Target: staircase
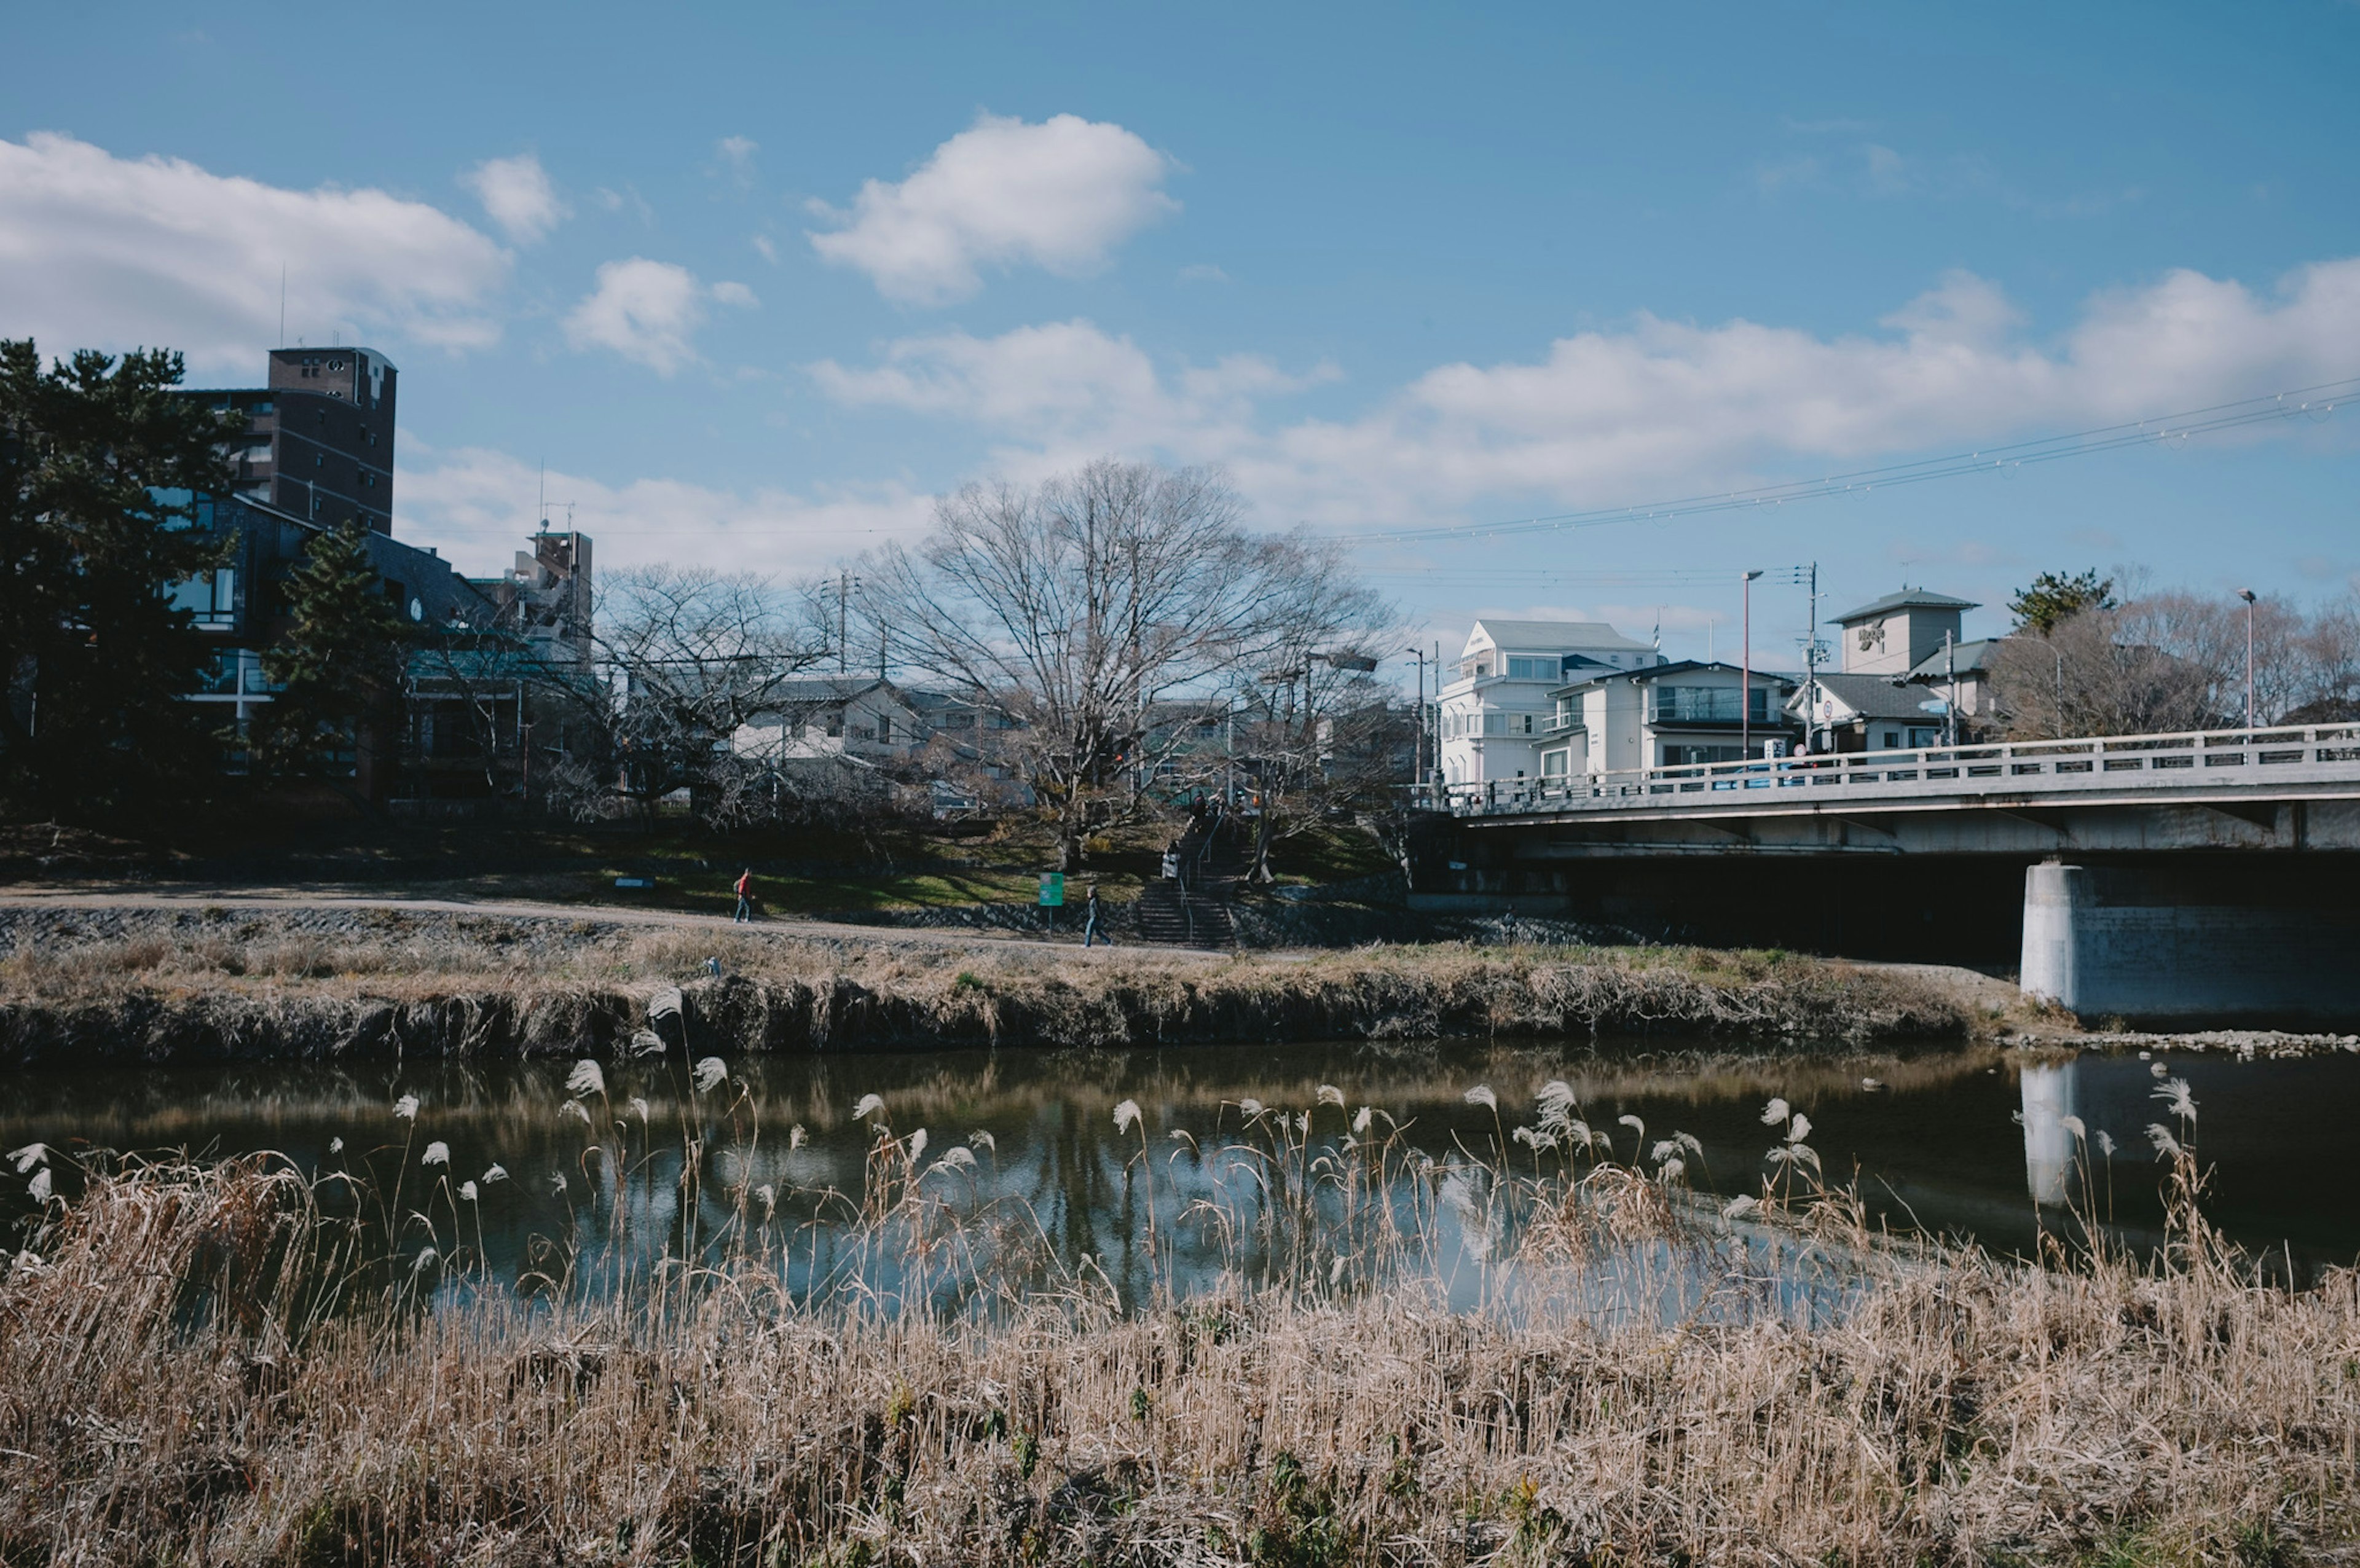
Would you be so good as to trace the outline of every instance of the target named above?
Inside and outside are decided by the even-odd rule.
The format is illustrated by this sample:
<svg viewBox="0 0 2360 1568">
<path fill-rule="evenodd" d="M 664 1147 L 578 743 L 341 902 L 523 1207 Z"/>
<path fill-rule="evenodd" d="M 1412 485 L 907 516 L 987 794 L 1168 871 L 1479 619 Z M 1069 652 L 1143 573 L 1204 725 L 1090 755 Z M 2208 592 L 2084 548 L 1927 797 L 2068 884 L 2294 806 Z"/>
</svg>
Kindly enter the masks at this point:
<svg viewBox="0 0 2360 1568">
<path fill-rule="evenodd" d="M 1193 826 L 1180 842 L 1181 878 L 1160 878 L 1145 885 L 1135 909 L 1139 937 L 1142 942 L 1229 951 L 1239 945 L 1231 904 L 1237 884 L 1248 867 L 1246 852 L 1240 844 L 1237 825 L 1224 814 L 1212 818 L 1205 830 Z"/>
</svg>

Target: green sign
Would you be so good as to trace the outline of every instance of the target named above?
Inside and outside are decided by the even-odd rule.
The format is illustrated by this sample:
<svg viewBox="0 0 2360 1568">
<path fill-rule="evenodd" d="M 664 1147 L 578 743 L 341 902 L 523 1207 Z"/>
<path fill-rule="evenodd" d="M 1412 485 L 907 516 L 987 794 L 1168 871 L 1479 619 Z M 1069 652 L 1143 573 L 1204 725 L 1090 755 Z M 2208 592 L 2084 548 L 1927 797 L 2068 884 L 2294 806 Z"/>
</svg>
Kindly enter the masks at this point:
<svg viewBox="0 0 2360 1568">
<path fill-rule="evenodd" d="M 1061 873 L 1051 872 L 1040 874 L 1038 901 L 1042 907 L 1061 907 L 1065 901 L 1065 876 Z"/>
</svg>

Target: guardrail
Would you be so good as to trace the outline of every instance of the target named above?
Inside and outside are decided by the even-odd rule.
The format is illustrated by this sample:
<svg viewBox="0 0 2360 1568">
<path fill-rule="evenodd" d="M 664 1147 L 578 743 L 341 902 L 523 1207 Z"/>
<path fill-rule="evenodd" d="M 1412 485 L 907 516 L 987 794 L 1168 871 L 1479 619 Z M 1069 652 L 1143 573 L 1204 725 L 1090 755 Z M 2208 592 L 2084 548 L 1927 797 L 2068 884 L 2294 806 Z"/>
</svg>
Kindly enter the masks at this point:
<svg viewBox="0 0 2360 1568">
<path fill-rule="evenodd" d="M 2044 793 L 2062 796 L 2124 789 L 2176 789 L 2194 785 L 2267 787 L 2275 783 L 2360 782 L 2360 724 L 2018 742 L 1685 765 L 1549 779 L 1442 787 L 1443 807 L 1460 817 L 1695 806 L 1714 811 L 1754 803 L 1741 792 L 1806 791 L 1803 795 L 1764 794 L 1759 804 L 1784 806 L 1856 798 Z"/>
</svg>

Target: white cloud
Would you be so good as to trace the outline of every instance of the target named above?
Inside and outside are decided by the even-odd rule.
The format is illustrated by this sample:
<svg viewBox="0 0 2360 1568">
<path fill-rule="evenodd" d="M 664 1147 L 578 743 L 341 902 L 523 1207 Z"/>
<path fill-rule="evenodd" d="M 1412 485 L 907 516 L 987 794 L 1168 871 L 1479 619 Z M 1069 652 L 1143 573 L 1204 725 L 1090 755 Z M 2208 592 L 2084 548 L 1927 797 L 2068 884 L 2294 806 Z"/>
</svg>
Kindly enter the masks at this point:
<svg viewBox="0 0 2360 1568">
<path fill-rule="evenodd" d="M 1357 419 L 1273 421 L 1259 403 L 1304 383 L 1245 356 L 1204 371 L 1165 372 L 1127 338 L 1109 338 L 1084 321 L 1027 328 L 986 340 L 956 333 L 899 341 L 871 368 L 813 367 L 821 387 L 844 403 L 899 408 L 973 423 L 1020 449 L 1062 459 L 1076 452 L 1120 451 L 1224 462 L 1271 516 L 1379 524 L 1532 500 L 1579 507 L 1644 501 L 1668 489 L 1726 488 L 1755 477 L 2094 426 L 2348 376 L 2360 362 L 2360 257 L 2305 266 L 2267 291 L 2185 270 L 2094 298 L 2059 341 L 2026 342 L 2016 310 L 1991 282 L 1958 272 L 1881 322 L 1886 331 L 1830 337 L 1738 320 L 1707 327 L 1643 316 L 1626 329 L 1559 338 L 1538 361 L 1437 366 Z"/>
<path fill-rule="evenodd" d="M 847 405 L 888 408 L 960 419 L 1038 449 L 1053 460 L 1107 449 L 1166 451 L 1185 457 L 1223 455 L 1254 441 L 1250 426 L 1256 398 L 1295 391 L 1337 375 L 1325 365 L 1305 376 L 1290 376 L 1259 355 L 1232 355 L 1207 366 L 1184 366 L 1168 378 L 1129 336 L 1110 336 L 1087 321 L 1078 320 L 1020 329 L 986 340 L 961 332 L 899 341 L 888 346 L 881 365 L 855 370 L 827 360 L 809 367 L 823 391 Z"/>
<path fill-rule="evenodd" d="M 759 145 L 752 139 L 740 136 L 732 136 L 717 140 L 716 147 L 735 182 L 741 186 L 750 185 L 754 175 L 753 159 Z"/>
<path fill-rule="evenodd" d="M 320 342 L 334 332 L 456 348 L 487 345 L 500 334 L 486 306 L 508 276 L 508 258 L 490 237 L 431 206 L 370 189 L 292 191 L 158 157 L 130 160 L 68 136 L 36 132 L 20 144 L 0 139 L 0 303 L 8 333 L 35 335 L 47 349 L 158 345 L 180 348 L 202 371 L 257 373 L 262 354 L 278 342 L 283 267 L 287 334 Z"/>
<path fill-rule="evenodd" d="M 1178 279 L 1184 283 L 1196 282 L 1227 283 L 1231 280 L 1224 269 L 1215 264 L 1198 263 L 1184 267 L 1178 273 Z"/>
<path fill-rule="evenodd" d="M 931 519 L 931 497 L 893 484 L 800 495 L 770 488 L 747 495 L 661 477 L 613 485 L 558 469 L 546 474 L 551 519 L 561 528 L 571 525 L 592 536 L 598 571 L 663 561 L 757 571 L 788 579 L 829 569 L 841 560 L 890 539 L 912 539 L 923 534 Z M 479 575 L 501 568 L 538 524 L 536 502 L 543 476 L 534 464 L 491 449 L 428 452 L 411 441 L 410 463 L 399 471 L 397 534 L 409 543 L 435 547 L 460 570 Z"/>
<path fill-rule="evenodd" d="M 969 297 L 982 286 L 978 267 L 1032 264 L 1062 277 L 1084 276 L 1104 266 L 1109 251 L 1144 225 L 1179 209 L 1161 188 L 1171 162 L 1137 136 L 1119 125 L 1061 114 L 1040 125 L 985 114 L 970 128 L 943 143 L 923 167 L 897 185 L 872 180 L 864 184 L 848 213 L 814 202 L 814 211 L 843 226 L 809 237 L 823 259 L 865 272 L 885 297 L 907 303 L 932 304 Z"/>
<path fill-rule="evenodd" d="M 461 176 L 461 183 L 477 197 L 486 214 L 517 245 L 530 245 L 545 237 L 569 212 L 536 155 L 528 151 L 509 158 L 486 160 Z"/>
<path fill-rule="evenodd" d="M 667 376 L 700 358 L 690 339 L 705 319 L 707 301 L 744 308 L 759 303 L 747 285 L 727 281 L 706 288 L 686 267 L 640 257 L 603 264 L 596 272 L 596 288 L 566 317 L 563 325 L 568 341 L 577 349 L 604 347 Z"/>
</svg>

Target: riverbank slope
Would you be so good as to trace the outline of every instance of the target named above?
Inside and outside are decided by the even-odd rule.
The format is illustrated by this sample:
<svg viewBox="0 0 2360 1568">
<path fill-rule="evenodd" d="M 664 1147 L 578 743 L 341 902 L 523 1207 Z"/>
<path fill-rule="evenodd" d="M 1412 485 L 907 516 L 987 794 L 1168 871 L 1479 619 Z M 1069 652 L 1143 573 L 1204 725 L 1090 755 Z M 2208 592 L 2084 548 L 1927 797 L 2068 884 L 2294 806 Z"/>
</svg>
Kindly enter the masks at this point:
<svg viewBox="0 0 2360 1568">
<path fill-rule="evenodd" d="M 585 1054 L 661 1043 L 699 1051 L 814 1051 L 995 1045 L 1179 1044 L 1323 1039 L 1677 1035 L 1808 1051 L 1966 1038 L 1995 1014 L 1958 979 L 1786 954 L 1655 947 L 1486 949 L 1451 943 L 1222 956 L 1134 947 L 1093 950 L 958 933 L 882 932 L 816 926 L 739 927 L 679 915 L 652 921 L 570 910 L 345 901 L 144 901 L 118 897 L 100 901 L 0 901 L 0 1061 L 17 1062 L 311 1059 L 357 1055 Z"/>
</svg>

